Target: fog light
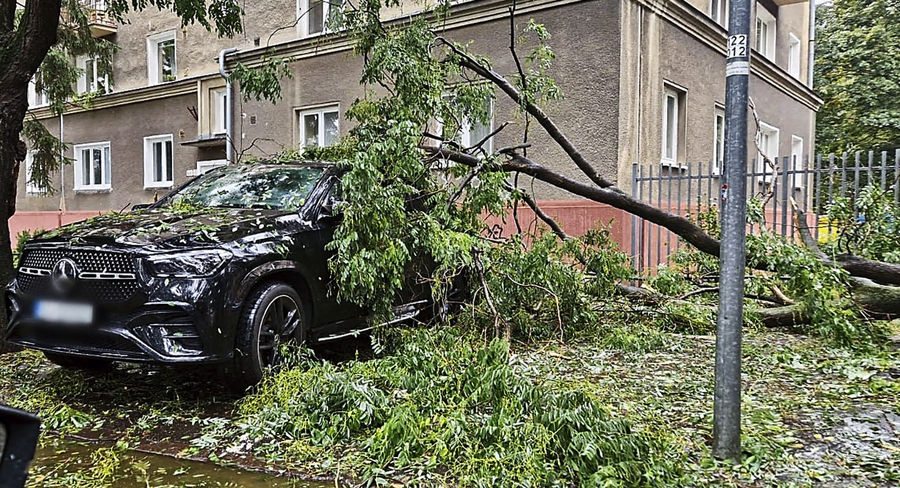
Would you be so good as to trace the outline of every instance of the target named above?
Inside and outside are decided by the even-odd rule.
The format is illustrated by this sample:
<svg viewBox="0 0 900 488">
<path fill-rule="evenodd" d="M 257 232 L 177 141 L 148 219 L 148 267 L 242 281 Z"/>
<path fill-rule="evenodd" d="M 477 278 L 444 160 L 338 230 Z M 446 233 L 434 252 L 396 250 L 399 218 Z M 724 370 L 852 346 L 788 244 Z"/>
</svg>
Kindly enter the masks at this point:
<svg viewBox="0 0 900 488">
<path fill-rule="evenodd" d="M 152 324 L 140 327 L 139 330 L 156 349 L 170 356 L 196 356 L 202 354 L 202 342 L 193 325 L 174 325 Z"/>
</svg>

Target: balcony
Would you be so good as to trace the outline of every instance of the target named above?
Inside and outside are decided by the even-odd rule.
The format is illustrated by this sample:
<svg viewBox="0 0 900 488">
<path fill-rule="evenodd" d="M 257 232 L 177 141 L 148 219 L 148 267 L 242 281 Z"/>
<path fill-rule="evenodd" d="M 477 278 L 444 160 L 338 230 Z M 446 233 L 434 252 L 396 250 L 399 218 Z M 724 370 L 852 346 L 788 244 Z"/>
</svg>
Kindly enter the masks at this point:
<svg viewBox="0 0 900 488">
<path fill-rule="evenodd" d="M 80 2 L 87 12 L 89 27 L 93 36 L 99 38 L 117 33 L 117 23 L 107 15 L 107 4 L 106 0 L 80 0 Z"/>
</svg>

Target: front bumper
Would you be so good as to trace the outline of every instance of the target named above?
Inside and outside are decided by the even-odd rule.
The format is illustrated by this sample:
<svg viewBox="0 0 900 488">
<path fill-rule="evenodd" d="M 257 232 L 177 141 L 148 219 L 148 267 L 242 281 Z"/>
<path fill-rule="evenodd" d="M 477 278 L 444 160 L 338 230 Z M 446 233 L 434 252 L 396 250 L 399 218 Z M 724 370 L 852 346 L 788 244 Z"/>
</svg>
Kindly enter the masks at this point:
<svg viewBox="0 0 900 488">
<path fill-rule="evenodd" d="M 32 290 L 26 294 L 15 280 L 8 289 L 6 303 L 9 320 L 4 336 L 10 343 L 33 349 L 85 357 L 134 362 L 182 363 L 208 363 L 226 361 L 233 353 L 233 334 L 237 320 L 236 313 L 226 313 L 225 297 L 213 290 L 228 290 L 226 274 L 221 272 L 212 278 L 194 279 L 156 279 L 144 277 L 138 283 L 139 291 L 123 303 L 103 303 L 100 299 L 87 301 L 80 297 L 80 303 L 90 303 L 94 308 L 94 321 L 90 324 L 67 324 L 46 322 L 35 317 L 35 305 L 40 300 L 60 298 Z"/>
</svg>

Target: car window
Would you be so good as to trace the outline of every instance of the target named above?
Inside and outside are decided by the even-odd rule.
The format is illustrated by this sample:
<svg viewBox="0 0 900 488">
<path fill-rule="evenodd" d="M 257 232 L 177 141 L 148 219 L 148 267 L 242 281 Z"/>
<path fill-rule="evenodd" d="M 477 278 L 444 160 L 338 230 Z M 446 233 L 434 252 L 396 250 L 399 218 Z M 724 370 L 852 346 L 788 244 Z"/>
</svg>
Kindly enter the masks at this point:
<svg viewBox="0 0 900 488">
<path fill-rule="evenodd" d="M 294 211 L 302 207 L 324 171 L 324 168 L 287 166 L 246 166 L 229 168 L 204 175 L 182 189 L 170 199 L 172 203 L 206 207 L 256 208 Z"/>
</svg>

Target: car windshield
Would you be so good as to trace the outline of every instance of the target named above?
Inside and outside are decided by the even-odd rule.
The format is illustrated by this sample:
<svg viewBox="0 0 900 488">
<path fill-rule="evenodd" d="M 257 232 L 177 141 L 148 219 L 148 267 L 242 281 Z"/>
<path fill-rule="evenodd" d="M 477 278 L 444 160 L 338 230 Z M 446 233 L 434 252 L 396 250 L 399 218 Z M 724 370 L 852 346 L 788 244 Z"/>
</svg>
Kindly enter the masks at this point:
<svg viewBox="0 0 900 488">
<path fill-rule="evenodd" d="M 324 168 L 318 167 L 284 166 L 235 166 L 214 171 L 202 176 L 171 197 L 171 203 L 205 207 L 252 208 L 273 209 L 291 211 L 297 210 L 305 204 L 308 196 L 322 175 Z"/>
</svg>

